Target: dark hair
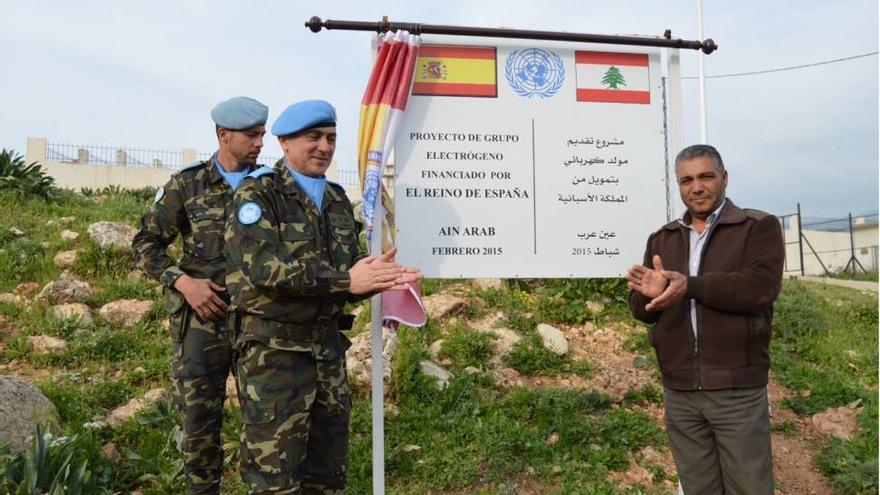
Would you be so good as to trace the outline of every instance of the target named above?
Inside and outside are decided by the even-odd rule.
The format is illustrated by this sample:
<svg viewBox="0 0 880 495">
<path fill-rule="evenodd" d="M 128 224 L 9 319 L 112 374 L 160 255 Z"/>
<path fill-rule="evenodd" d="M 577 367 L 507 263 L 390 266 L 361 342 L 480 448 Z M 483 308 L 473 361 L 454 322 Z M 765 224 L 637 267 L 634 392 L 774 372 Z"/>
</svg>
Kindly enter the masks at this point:
<svg viewBox="0 0 880 495">
<path fill-rule="evenodd" d="M 721 156 L 717 149 L 710 145 L 702 144 L 698 144 L 689 146 L 680 151 L 676 157 L 675 162 L 675 169 L 677 170 L 679 162 L 683 161 L 706 156 L 711 158 L 714 162 L 716 168 L 722 173 L 725 169 L 724 164 Z"/>
</svg>

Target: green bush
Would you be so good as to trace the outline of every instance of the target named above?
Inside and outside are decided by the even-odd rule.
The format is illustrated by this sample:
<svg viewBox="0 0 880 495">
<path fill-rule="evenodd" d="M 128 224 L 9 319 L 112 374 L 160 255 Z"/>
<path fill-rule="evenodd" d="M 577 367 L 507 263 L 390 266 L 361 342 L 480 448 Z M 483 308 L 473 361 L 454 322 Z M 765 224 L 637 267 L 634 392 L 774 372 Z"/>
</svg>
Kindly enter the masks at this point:
<svg viewBox="0 0 880 495">
<path fill-rule="evenodd" d="M 43 431 L 42 427 L 38 426 L 30 448 L 22 453 L 13 453 L 6 447 L 0 456 L 0 465 L 3 477 L 0 481 L 4 493 L 19 495 L 78 495 L 82 493 L 98 493 L 99 487 L 89 486 L 91 475 L 86 461 L 74 462 L 74 456 L 78 450 L 78 436 L 55 438 L 49 430 Z"/>
<path fill-rule="evenodd" d="M 548 376 L 553 376 L 566 373 L 570 373 L 589 378 L 592 372 L 592 367 L 589 362 L 581 360 L 577 361 L 573 360 L 567 356 L 558 356 L 546 348 L 537 333 L 524 338 L 517 343 L 511 352 L 502 356 L 503 363 L 508 366 L 527 376 L 543 375 Z"/>
<path fill-rule="evenodd" d="M 24 157 L 12 150 L 2 149 L 0 153 L 0 191 L 10 191 L 22 196 L 37 196 L 47 200 L 53 199 L 56 190 L 54 178 L 48 175 L 37 162 L 26 164 Z"/>
<path fill-rule="evenodd" d="M 117 248 L 111 248 L 103 250 L 96 244 L 92 241 L 89 241 L 88 246 L 76 255 L 74 270 L 79 274 L 95 277 L 107 276 L 116 279 L 124 280 L 127 275 L 134 265 L 132 255 L 127 251 Z"/>
</svg>

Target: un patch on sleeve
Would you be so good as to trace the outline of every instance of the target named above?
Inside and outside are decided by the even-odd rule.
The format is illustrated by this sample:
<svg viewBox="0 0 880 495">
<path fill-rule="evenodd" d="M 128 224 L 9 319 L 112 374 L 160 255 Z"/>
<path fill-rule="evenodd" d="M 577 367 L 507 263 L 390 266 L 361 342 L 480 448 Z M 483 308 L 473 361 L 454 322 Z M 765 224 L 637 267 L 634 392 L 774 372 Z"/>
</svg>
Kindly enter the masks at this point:
<svg viewBox="0 0 880 495">
<path fill-rule="evenodd" d="M 165 192 L 164 187 L 159 187 L 155 195 L 154 200 L 154 204 L 159 202 L 164 196 Z"/>
<path fill-rule="evenodd" d="M 262 211 L 260 206 L 254 202 L 247 202 L 240 207 L 237 213 L 237 217 L 240 223 L 246 225 L 250 225 L 259 221 L 262 216 Z"/>
</svg>

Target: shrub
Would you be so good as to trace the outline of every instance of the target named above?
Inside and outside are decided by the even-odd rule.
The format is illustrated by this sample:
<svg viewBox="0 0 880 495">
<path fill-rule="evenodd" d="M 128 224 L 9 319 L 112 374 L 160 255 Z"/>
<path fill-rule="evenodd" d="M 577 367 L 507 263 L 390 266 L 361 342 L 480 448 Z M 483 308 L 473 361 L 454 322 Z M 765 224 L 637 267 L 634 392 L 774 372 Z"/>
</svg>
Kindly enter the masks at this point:
<svg viewBox="0 0 880 495">
<path fill-rule="evenodd" d="M 0 457 L 3 470 L 0 485 L 5 493 L 20 495 L 40 495 L 44 494 L 55 495 L 80 495 L 92 476 L 86 461 L 74 463 L 73 458 L 77 450 L 78 437 L 54 437 L 49 430 L 43 431 L 39 425 L 30 449 L 23 453 L 11 453 L 7 447 Z M 95 493 L 92 489 L 88 493 Z"/>
<path fill-rule="evenodd" d="M 54 178 L 48 175 L 36 161 L 26 165 L 24 157 L 14 151 L 3 149 L 0 153 L 0 191 L 11 191 L 21 196 L 38 196 L 46 200 L 52 199 L 56 191 Z"/>
</svg>

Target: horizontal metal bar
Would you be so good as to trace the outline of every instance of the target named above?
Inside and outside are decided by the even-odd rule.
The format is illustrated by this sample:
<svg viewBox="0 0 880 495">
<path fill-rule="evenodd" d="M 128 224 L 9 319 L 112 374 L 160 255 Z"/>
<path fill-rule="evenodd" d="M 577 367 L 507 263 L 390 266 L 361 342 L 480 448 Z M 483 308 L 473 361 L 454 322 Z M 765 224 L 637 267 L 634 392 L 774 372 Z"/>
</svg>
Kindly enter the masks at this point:
<svg viewBox="0 0 880 495">
<path fill-rule="evenodd" d="M 676 48 L 701 50 L 709 55 L 719 47 L 711 38 L 703 41 L 695 40 L 671 39 L 671 33 L 668 29 L 662 37 L 604 35 L 594 34 L 498 28 L 492 28 L 423 24 L 419 23 L 382 21 L 375 22 L 332 20 L 323 21 L 318 17 L 312 17 L 304 25 L 313 32 L 320 32 L 321 28 L 332 30 L 372 31 L 378 33 L 401 30 L 405 30 L 415 34 L 439 34 L 463 36 L 475 36 L 563 41 Z"/>
</svg>

